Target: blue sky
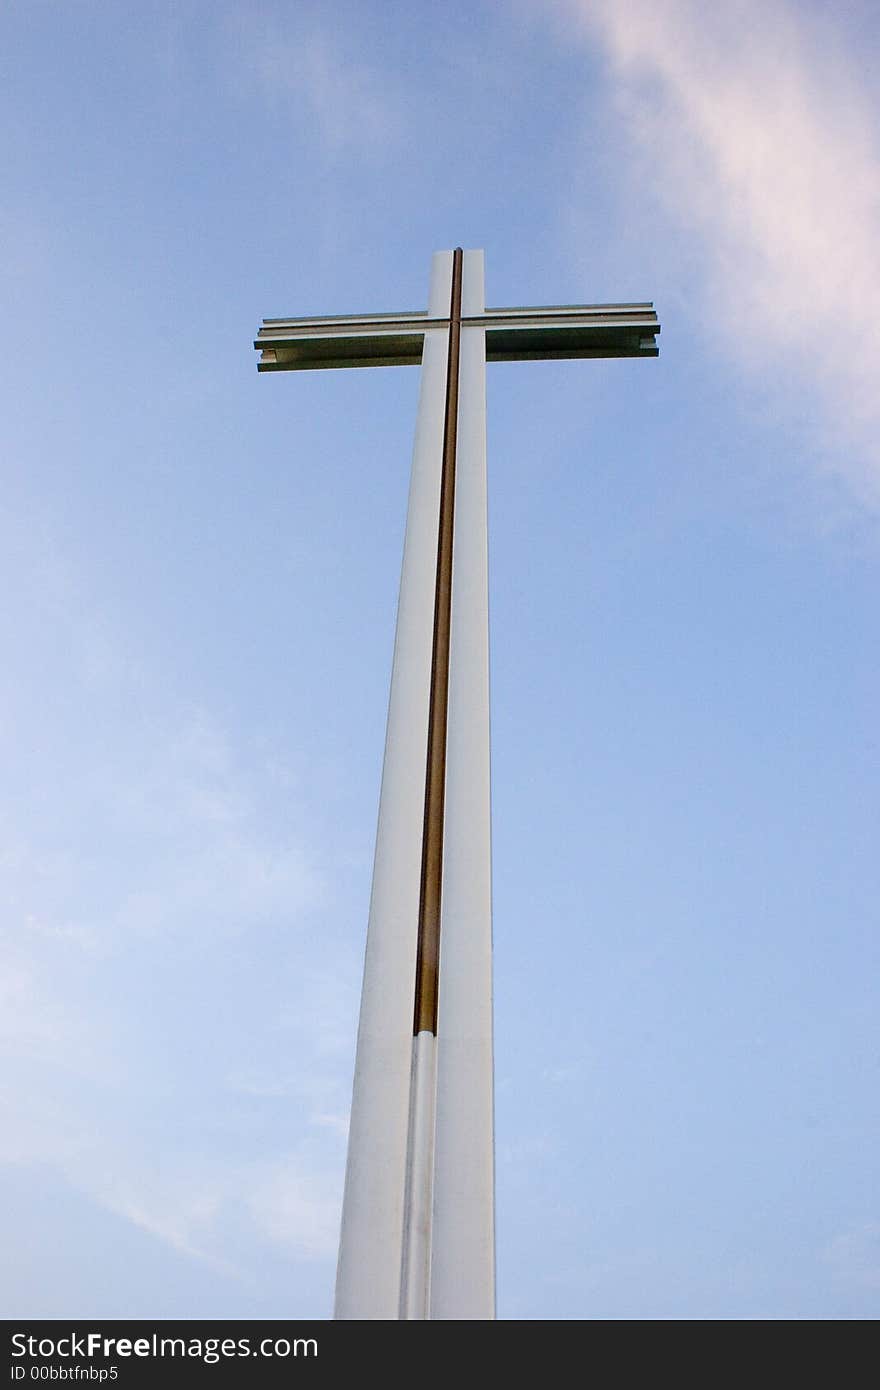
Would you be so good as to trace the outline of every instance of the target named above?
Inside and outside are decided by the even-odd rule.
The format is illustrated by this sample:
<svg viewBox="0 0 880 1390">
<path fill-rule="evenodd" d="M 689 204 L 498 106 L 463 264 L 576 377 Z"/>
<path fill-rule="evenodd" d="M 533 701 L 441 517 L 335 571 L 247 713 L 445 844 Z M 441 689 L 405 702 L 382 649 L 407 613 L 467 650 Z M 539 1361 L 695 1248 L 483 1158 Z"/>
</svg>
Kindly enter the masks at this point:
<svg viewBox="0 0 880 1390">
<path fill-rule="evenodd" d="M 880 1313 L 880 1201 L 877 1183 L 877 584 L 880 555 L 877 12 L 871 4 L 592 0 L 555 4 L 317 4 L 10 0 L 1 19 L 3 448 L 0 874 L 3 1187 L 11 1197 L 0 1292 L 5 1317 L 326 1317 L 330 1313 L 356 1017 L 417 379 L 415 369 L 257 377 L 251 341 L 262 316 L 423 307 L 432 250 L 484 246 L 490 305 L 654 299 L 663 324 L 660 361 L 503 364 L 489 368 L 499 1316 L 506 1318 L 870 1318 Z"/>
</svg>

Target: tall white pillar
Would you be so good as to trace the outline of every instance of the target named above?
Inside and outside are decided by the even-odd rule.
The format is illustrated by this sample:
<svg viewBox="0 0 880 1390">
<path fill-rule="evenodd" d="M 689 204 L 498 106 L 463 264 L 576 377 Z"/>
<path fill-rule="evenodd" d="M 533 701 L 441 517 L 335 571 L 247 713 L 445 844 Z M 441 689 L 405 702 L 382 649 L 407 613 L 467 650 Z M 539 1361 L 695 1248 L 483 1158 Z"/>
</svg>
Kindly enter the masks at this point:
<svg viewBox="0 0 880 1390">
<path fill-rule="evenodd" d="M 487 539 L 485 417 L 485 334 L 482 327 L 461 325 L 456 412 L 447 377 L 456 359 L 446 324 L 426 331 L 402 571 L 357 1051 L 334 1315 L 341 1319 L 494 1318 L 494 1249 Z M 414 996 L 420 904 L 434 626 L 438 587 L 438 536 L 447 408 L 456 424 L 455 478 L 440 907 L 440 956 L 436 1036 L 423 1021 L 414 1037 Z M 462 256 L 461 319 L 483 314 L 483 253 L 467 252 Z M 446 251 L 434 256 L 428 317 L 450 319 L 454 256 Z"/>
<path fill-rule="evenodd" d="M 425 335 L 397 619 L 358 1036 L 337 1275 L 335 1317 L 341 1319 L 398 1319 L 399 1308 L 413 1045 L 413 1002 L 419 903 L 440 486 L 446 392 L 448 328 L 429 329 Z M 433 256 L 428 314 L 445 320 L 449 313 L 453 253 L 444 251 Z"/>
<path fill-rule="evenodd" d="M 482 252 L 457 250 L 434 255 L 428 312 L 264 320 L 257 339 L 262 372 L 422 363 L 422 373 L 401 580 L 356 1061 L 337 1281 L 336 1317 L 350 1319 L 485 1319 L 494 1317 L 494 1207 L 491 892 L 485 362 L 508 360 L 657 356 L 658 318 L 650 302 L 484 310 Z"/>
<path fill-rule="evenodd" d="M 437 1047 L 437 1082 L 430 1313 L 432 1319 L 490 1319 L 495 1317 L 493 1090 L 488 599 L 485 362 L 485 331 L 464 326 L 461 339 L 451 633 Z M 462 318 L 483 314 L 483 252 L 464 252 Z"/>
</svg>

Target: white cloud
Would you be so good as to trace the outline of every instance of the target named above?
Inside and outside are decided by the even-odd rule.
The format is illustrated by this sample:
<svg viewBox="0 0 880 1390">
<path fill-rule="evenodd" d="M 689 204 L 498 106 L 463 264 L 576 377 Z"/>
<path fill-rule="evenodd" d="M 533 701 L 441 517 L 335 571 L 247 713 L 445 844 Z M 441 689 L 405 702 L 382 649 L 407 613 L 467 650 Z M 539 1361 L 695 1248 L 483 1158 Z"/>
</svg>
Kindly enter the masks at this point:
<svg viewBox="0 0 880 1390">
<path fill-rule="evenodd" d="M 39 826 L 8 836 L 5 912 L 0 911 L 0 1060 L 3 1073 L 0 1161 L 51 1166 L 68 1185 L 184 1254 L 232 1273 L 226 1252 L 228 1222 L 239 1206 L 250 1214 L 243 1233 L 245 1263 L 267 1238 L 306 1258 L 326 1253 L 338 1220 L 342 1142 L 333 1129 L 313 1167 L 283 1157 L 292 1137 L 328 1131 L 327 1107 L 347 1104 L 348 1044 L 342 1010 L 355 1010 L 347 962 L 337 962 L 335 943 L 315 937 L 309 925 L 322 900 L 323 883 L 302 847 L 267 830 L 250 778 L 238 767 L 227 742 L 202 714 L 174 738 L 158 739 L 143 760 L 102 773 L 90 799 L 107 814 L 82 847 L 42 843 Z M 240 1153 L 250 1119 L 249 1096 L 275 1132 L 259 1159 Z M 276 1228 L 269 1230 L 268 1213 L 276 1197 L 281 1204 Z M 224 1159 L 218 1124 L 238 1157 Z M 249 1058 L 234 1073 L 229 1057 Z M 271 974 L 261 981 L 260 960 L 265 958 Z"/>
<path fill-rule="evenodd" d="M 201 1155 L 197 1163 L 179 1159 L 168 1166 L 148 1168 L 130 1154 L 127 1163 L 119 1163 L 120 1153 L 113 1154 L 115 1167 L 98 1165 L 81 1184 L 100 1204 L 185 1255 L 231 1275 L 249 1275 L 255 1251 L 265 1241 L 296 1257 L 310 1259 L 331 1257 L 336 1249 L 340 1211 L 339 1165 L 325 1154 L 310 1155 L 306 1147 L 266 1159 L 255 1158 L 238 1163 L 224 1163 L 220 1157 Z M 227 1229 L 237 1226 L 238 1241 L 230 1242 Z"/>
<path fill-rule="evenodd" d="M 282 116 L 311 139 L 318 139 L 329 154 L 381 154 L 394 145 L 400 125 L 396 103 L 390 90 L 388 73 L 373 70 L 334 30 L 315 19 L 296 16 L 284 25 L 238 14 L 232 25 L 237 57 L 254 80 L 269 110 Z"/>
<path fill-rule="evenodd" d="M 661 199 L 684 236 L 677 249 L 689 267 L 697 310 L 713 337 L 768 382 L 796 389 L 820 402 L 817 426 L 825 432 L 826 461 L 866 503 L 880 505 L 880 390 L 880 280 L 876 271 L 880 228 L 880 154 L 877 137 L 878 99 L 861 80 L 843 35 L 786 1 L 749 0 L 710 8 L 695 0 L 567 0 L 562 9 L 586 39 L 601 41 L 615 74 L 620 107 L 640 155 L 636 170 L 643 216 L 645 191 Z"/>
<path fill-rule="evenodd" d="M 347 1106 L 355 1003 L 352 964 L 330 927 L 333 886 L 306 830 L 310 809 L 294 777 L 277 775 L 285 756 L 260 731 L 227 729 L 212 711 L 184 703 L 138 653 L 137 633 L 121 629 L 102 593 L 92 589 L 55 535 L 12 525 L 7 517 L 4 559 L 16 577 L 19 606 L 6 620 L 18 678 L 0 685 L 0 743 L 6 774 L 0 813 L 0 1162 L 51 1171 L 59 1182 L 180 1252 L 226 1273 L 257 1279 L 267 1244 L 308 1261 L 326 1255 L 336 1238 L 345 1137 L 327 1119 Z M 269 1212 L 277 1199 L 279 1220 L 270 1231 Z"/>
<path fill-rule="evenodd" d="M 825 1260 L 831 1267 L 836 1279 L 847 1284 L 880 1290 L 880 1222 L 869 1222 L 841 1234 L 832 1241 L 825 1253 Z"/>
<path fill-rule="evenodd" d="M 300 1155 L 292 1154 L 256 1170 L 248 1199 L 248 1209 L 266 1239 L 287 1249 L 313 1257 L 329 1257 L 334 1254 L 338 1243 L 341 1196 L 335 1173 L 305 1163 Z"/>
<path fill-rule="evenodd" d="M 67 815 L 41 821 L 0 805 L 5 850 L 4 898 L 0 905 L 0 922 L 25 937 L 61 937 L 88 950 L 119 949 L 126 933 L 186 932 L 188 936 L 250 929 L 272 919 L 294 920 L 320 905 L 324 892 L 323 877 L 284 820 L 277 826 L 261 803 L 261 787 L 202 713 L 182 711 L 157 721 L 136 743 L 115 745 L 89 769 L 71 765 L 56 770 L 67 804 Z"/>
</svg>

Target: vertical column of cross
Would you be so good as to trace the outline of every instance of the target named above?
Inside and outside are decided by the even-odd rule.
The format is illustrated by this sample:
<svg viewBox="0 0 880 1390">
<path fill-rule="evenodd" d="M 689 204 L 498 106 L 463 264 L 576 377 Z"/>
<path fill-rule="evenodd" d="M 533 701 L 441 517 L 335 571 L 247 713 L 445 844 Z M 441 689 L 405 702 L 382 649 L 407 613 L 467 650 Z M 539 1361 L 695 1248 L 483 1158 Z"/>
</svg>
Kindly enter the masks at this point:
<svg viewBox="0 0 880 1390">
<path fill-rule="evenodd" d="M 341 1319 L 395 1319 L 400 1316 L 401 1276 L 409 1145 L 413 1048 L 413 992 L 416 975 L 417 931 L 422 896 L 426 766 L 432 679 L 437 572 L 437 547 L 447 394 L 448 328 L 426 331 L 402 567 L 359 1026 L 337 1276 L 335 1316 Z M 433 257 L 428 315 L 446 321 L 452 294 L 453 253 L 443 252 Z"/>
<path fill-rule="evenodd" d="M 456 500 L 457 447 L 463 251 L 453 252 L 447 354 L 446 390 L 438 523 L 430 701 L 426 765 L 421 884 L 417 933 L 418 941 L 414 997 L 412 1070 L 401 1279 L 400 1317 L 406 1319 L 429 1318 L 433 1210 L 437 1029 L 440 980 L 441 923 L 445 828 L 446 767 L 450 662 L 452 586 Z"/>
<path fill-rule="evenodd" d="M 485 330 L 481 327 L 463 327 L 461 337 L 458 402 L 455 524 L 453 551 L 440 959 L 430 1310 L 431 1319 L 492 1319 L 495 1312 L 491 873 L 490 814 L 488 594 L 485 372 Z M 462 314 L 466 319 L 483 315 L 483 252 L 464 252 Z"/>
</svg>

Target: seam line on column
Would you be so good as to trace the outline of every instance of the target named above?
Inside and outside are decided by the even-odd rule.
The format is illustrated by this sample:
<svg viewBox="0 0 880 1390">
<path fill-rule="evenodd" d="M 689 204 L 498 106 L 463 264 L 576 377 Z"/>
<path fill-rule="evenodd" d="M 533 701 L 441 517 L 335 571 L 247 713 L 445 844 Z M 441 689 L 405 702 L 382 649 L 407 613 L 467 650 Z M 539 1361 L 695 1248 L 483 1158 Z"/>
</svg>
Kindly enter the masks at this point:
<svg viewBox="0 0 880 1390">
<path fill-rule="evenodd" d="M 451 601 L 461 320 L 463 250 L 456 247 L 453 256 L 444 428 L 441 476 L 428 732 L 413 1031 L 415 1036 L 424 1030 L 436 1034 L 438 1013 L 440 933 L 448 707 Z"/>
</svg>

